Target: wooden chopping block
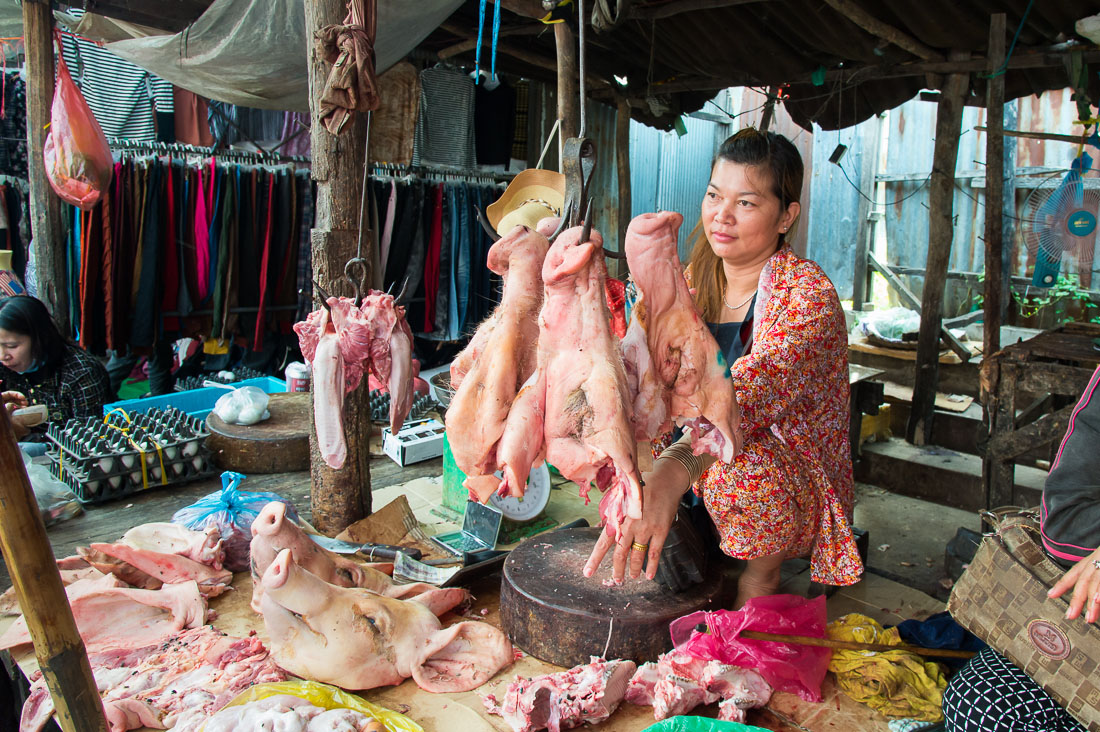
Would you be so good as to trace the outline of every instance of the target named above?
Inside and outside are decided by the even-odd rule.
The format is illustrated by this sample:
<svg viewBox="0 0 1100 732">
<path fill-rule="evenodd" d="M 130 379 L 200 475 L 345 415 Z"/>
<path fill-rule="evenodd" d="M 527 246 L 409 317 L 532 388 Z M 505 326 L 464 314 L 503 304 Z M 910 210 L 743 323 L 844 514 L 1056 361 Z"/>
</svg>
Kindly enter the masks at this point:
<svg viewBox="0 0 1100 732">
<path fill-rule="evenodd" d="M 638 662 L 655 661 L 660 654 L 673 648 L 668 626 L 672 620 L 701 609 L 720 610 L 724 598 L 723 575 L 713 561 L 704 581 L 680 594 L 671 593 L 643 576 L 636 580 L 626 579 L 621 586 L 604 587 L 603 582 L 611 577 L 611 551 L 592 578 L 585 578 L 581 572 L 602 529 L 595 527 L 563 530 L 526 540 L 511 552 L 504 566 L 500 598 L 501 627 L 516 646 L 538 659 L 567 668 L 589 662 L 591 656 L 628 659 Z"/>
<path fill-rule="evenodd" d="M 310 470 L 309 449 L 311 394 L 307 392 L 272 393 L 269 403 L 270 419 L 251 425 L 228 424 L 212 411 L 206 419 L 210 434 L 206 441 L 214 462 L 220 469 L 237 471 L 246 474 L 292 472 Z"/>
</svg>

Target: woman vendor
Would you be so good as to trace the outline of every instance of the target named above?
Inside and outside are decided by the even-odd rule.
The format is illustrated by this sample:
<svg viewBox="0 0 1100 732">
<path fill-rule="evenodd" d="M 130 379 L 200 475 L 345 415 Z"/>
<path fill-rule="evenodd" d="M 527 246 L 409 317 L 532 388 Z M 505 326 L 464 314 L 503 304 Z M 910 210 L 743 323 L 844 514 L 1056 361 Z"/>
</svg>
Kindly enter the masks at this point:
<svg viewBox="0 0 1100 732">
<path fill-rule="evenodd" d="M 10 414 L 16 409 L 43 403 L 48 411 L 47 423 L 28 427 L 18 415 L 13 417 L 12 426 L 18 440 L 23 443 L 43 443 L 48 422 L 63 422 L 74 417 L 101 416 L 104 404 L 111 398 L 110 383 L 105 367 L 92 355 L 65 340 L 43 302 L 29 296 L 19 295 L 0 299 L 0 390 L 4 404 Z M 30 448 L 27 452 L 41 454 L 43 450 Z"/>
<path fill-rule="evenodd" d="M 1052 598 L 1068 596 L 1067 621 L 1095 623 L 1100 619 L 1100 456 L 1096 450 L 1100 440 L 1100 368 L 1096 369 L 1071 416 L 1068 428 L 1044 485 L 1040 515 L 1041 540 L 1047 555 L 1069 571 L 1047 593 Z M 994 650 L 987 648 L 977 655 L 952 678 L 942 697 L 946 730 L 962 732 L 1084 732 L 1084 728 L 1036 682 L 1022 670 Z"/>
<path fill-rule="evenodd" d="M 841 305 L 832 283 L 816 263 L 796 256 L 786 241 L 800 214 L 803 163 L 794 145 L 782 135 L 746 128 L 721 144 L 701 206 L 701 220 L 688 271 L 697 304 L 729 363 L 742 418 L 744 449 L 730 463 L 716 462 L 712 456 L 693 456 L 688 435 L 664 448 L 644 478 L 643 518 L 624 522 L 618 544 L 608 532 L 601 535 L 584 571 L 590 576 L 614 544 L 613 578 L 638 577 L 645 563 L 647 577 L 656 577 L 658 560 L 682 498 L 691 487 L 700 496 L 715 527 L 722 552 L 748 561 L 739 581 L 737 608 L 750 598 L 776 593 L 780 582 L 780 565 L 785 559 L 809 556 L 813 581 L 843 586 L 859 581 L 863 567 L 852 535 L 853 485 L 848 437 L 849 393 L 846 325 Z"/>
</svg>

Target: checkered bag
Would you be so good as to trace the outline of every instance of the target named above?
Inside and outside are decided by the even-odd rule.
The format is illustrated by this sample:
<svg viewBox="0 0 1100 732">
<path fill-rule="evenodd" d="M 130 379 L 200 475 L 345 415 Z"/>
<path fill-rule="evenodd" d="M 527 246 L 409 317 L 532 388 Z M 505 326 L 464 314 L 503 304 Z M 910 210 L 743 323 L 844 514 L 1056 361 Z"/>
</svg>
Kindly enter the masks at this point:
<svg viewBox="0 0 1100 732">
<path fill-rule="evenodd" d="M 954 587 L 948 603 L 948 610 L 960 625 L 976 635 L 1027 673 L 1076 719 L 1091 732 L 1100 732 L 1100 628 L 1079 618 L 1069 622 L 1065 619 L 1070 593 L 1058 599 L 1048 599 L 1046 592 L 1066 572 L 1047 557 L 1040 545 L 1038 512 L 1014 508 L 985 513 L 983 518 L 994 527 L 994 532 L 984 538 L 973 560 Z"/>
</svg>

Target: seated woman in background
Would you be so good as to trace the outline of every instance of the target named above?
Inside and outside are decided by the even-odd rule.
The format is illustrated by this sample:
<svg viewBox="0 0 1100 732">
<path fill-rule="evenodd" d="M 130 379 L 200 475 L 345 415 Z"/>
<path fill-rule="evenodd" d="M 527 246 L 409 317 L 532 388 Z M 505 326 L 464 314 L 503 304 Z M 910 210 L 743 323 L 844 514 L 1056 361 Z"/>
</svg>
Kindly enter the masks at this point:
<svg viewBox="0 0 1100 732">
<path fill-rule="evenodd" d="M 67 341 L 62 335 L 46 307 L 41 301 L 29 296 L 19 295 L 0 299 L 0 390 L 4 404 L 10 414 L 16 409 L 38 404 L 47 406 L 47 423 L 29 427 L 17 415 L 12 421 L 17 439 L 22 443 L 44 443 L 48 422 L 64 422 L 74 417 L 101 416 L 104 406 L 112 397 L 108 375 L 103 365 L 92 355 Z M 32 454 L 43 454 L 42 446 L 26 450 Z"/>
<path fill-rule="evenodd" d="M 1100 444 L 1100 371 L 1098 367 L 1072 414 L 1066 434 L 1044 485 L 1040 517 L 1043 546 L 1049 556 L 1069 571 L 1048 592 L 1049 597 L 1060 597 L 1071 591 L 1066 619 L 1095 624 L 1100 617 L 1100 455 L 1096 447 Z M 1003 656 L 988 648 L 974 658 L 953 677 L 944 693 L 943 702 L 946 729 L 953 732 L 1085 732 L 1084 728 L 1035 681 Z"/>
</svg>

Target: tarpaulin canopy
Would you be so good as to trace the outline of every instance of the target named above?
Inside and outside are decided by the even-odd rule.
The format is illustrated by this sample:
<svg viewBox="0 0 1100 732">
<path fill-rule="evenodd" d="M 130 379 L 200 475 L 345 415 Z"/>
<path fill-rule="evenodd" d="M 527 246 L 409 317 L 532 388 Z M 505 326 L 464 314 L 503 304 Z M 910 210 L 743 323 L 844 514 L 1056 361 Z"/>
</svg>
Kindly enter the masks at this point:
<svg viewBox="0 0 1100 732">
<path fill-rule="evenodd" d="M 105 49 L 181 87 L 211 99 L 254 108 L 301 111 L 309 111 L 307 51 L 304 0 L 215 0 L 206 11 L 181 33 L 161 34 L 152 29 L 121 22 L 90 13 L 71 26 L 74 33 L 104 42 Z M 378 3 L 378 29 L 375 50 L 379 74 L 402 59 L 461 4 L 461 0 L 383 0 Z"/>
</svg>

